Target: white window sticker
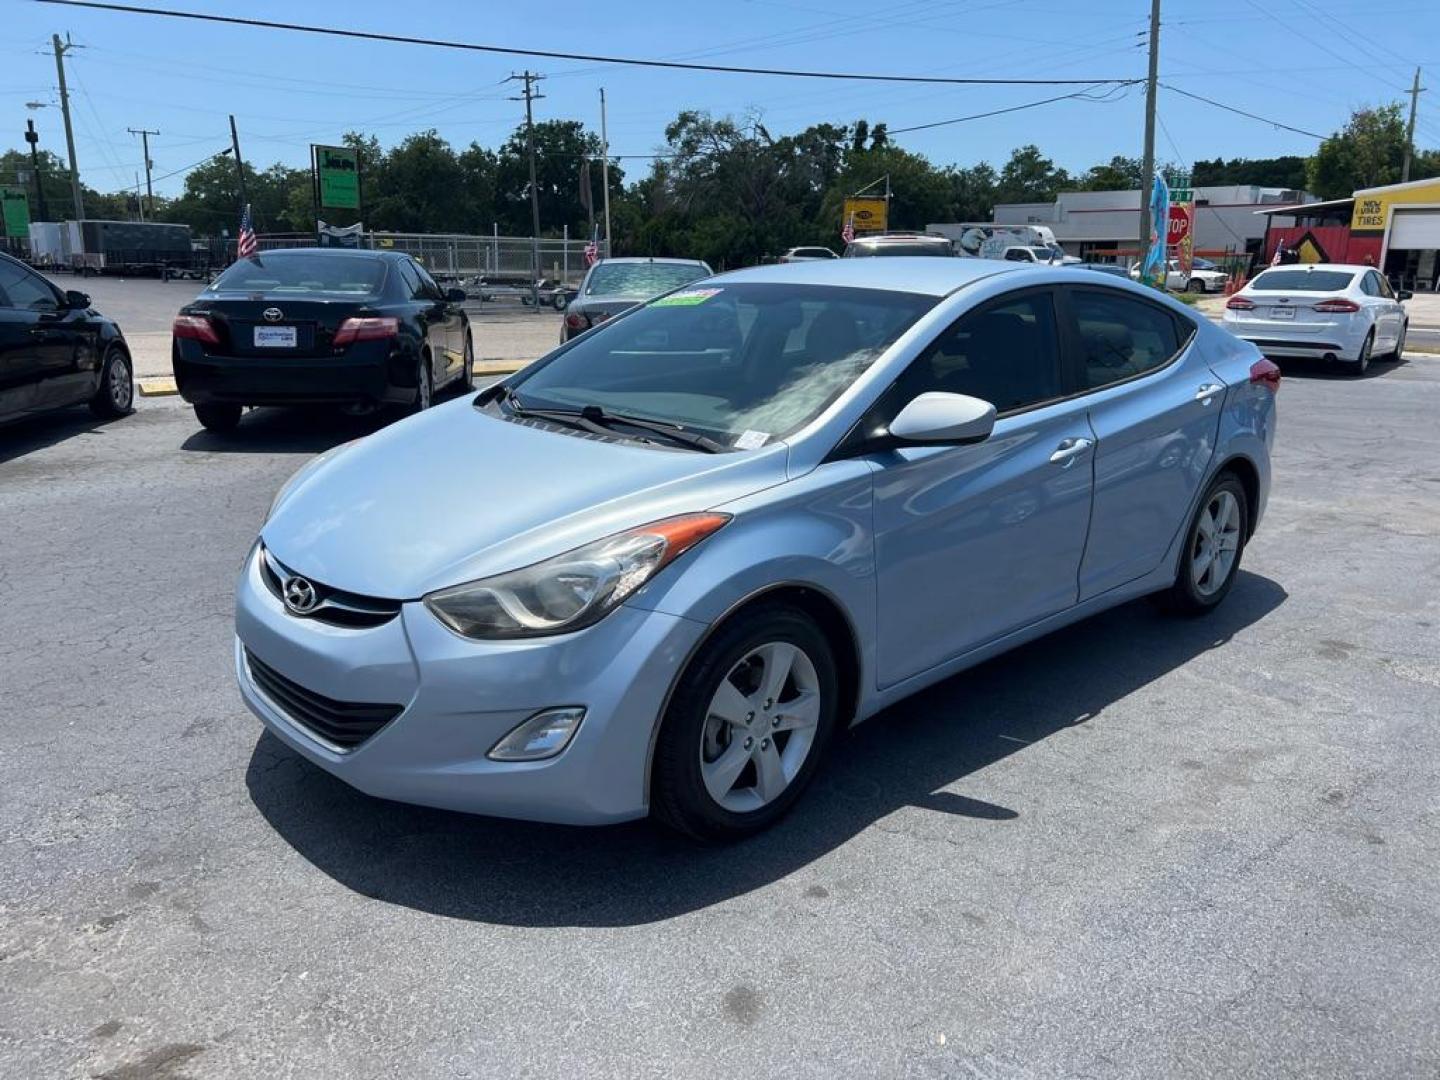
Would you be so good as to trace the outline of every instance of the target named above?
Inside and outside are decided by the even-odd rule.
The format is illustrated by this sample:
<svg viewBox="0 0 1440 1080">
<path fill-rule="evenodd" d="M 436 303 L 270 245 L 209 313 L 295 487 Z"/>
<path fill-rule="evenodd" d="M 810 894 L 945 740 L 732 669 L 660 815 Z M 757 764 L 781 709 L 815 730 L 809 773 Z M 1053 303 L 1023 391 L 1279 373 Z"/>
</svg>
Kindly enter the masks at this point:
<svg viewBox="0 0 1440 1080">
<path fill-rule="evenodd" d="M 754 449 L 762 446 L 770 439 L 770 433 L 756 430 L 746 430 L 738 437 L 733 445 L 738 449 Z"/>
</svg>

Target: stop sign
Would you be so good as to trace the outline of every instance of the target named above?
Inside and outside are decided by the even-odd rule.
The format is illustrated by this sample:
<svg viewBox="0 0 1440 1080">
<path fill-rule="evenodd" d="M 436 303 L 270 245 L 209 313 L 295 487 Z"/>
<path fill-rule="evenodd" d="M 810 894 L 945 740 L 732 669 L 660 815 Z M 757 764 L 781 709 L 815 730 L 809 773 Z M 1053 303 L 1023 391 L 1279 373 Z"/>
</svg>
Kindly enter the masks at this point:
<svg viewBox="0 0 1440 1080">
<path fill-rule="evenodd" d="M 1184 241 L 1191 234 L 1191 209 L 1189 205 L 1176 205 L 1172 204 L 1169 209 L 1167 245 L 1176 245 Z"/>
</svg>

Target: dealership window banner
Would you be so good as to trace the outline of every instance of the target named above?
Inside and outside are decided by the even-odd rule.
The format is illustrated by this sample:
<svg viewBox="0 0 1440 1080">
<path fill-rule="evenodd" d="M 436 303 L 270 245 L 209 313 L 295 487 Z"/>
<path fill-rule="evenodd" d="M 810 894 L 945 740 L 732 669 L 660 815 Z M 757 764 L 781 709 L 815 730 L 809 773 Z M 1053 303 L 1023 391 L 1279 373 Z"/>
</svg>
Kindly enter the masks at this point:
<svg viewBox="0 0 1440 1080">
<path fill-rule="evenodd" d="M 30 221 L 28 205 L 28 195 L 24 190 L 15 188 L 0 188 L 0 221 L 3 225 L 4 236 L 20 238 L 28 238 Z"/>
</svg>

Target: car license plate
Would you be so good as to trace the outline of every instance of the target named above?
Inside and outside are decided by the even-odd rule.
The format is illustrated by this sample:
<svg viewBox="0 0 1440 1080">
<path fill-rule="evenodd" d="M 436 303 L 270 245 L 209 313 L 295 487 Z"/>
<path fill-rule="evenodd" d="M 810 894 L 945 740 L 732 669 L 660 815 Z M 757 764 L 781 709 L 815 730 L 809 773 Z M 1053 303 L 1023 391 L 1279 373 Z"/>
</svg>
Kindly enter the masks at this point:
<svg viewBox="0 0 1440 1080">
<path fill-rule="evenodd" d="M 1270 314 L 1272 318 L 1279 319 L 1293 320 L 1295 316 L 1295 309 L 1286 307 L 1275 307 L 1270 309 Z"/>
<path fill-rule="evenodd" d="M 254 330 L 253 344 L 257 348 L 295 348 L 297 344 L 297 329 L 293 326 L 256 326 Z"/>
</svg>

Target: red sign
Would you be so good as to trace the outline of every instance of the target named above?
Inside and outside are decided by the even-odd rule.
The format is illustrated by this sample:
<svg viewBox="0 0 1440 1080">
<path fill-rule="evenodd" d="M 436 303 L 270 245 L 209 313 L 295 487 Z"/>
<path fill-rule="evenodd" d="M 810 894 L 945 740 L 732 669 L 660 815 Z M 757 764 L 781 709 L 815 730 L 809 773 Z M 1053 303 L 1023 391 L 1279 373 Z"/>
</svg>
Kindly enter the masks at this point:
<svg viewBox="0 0 1440 1080">
<path fill-rule="evenodd" d="M 1172 204 L 1169 209 L 1167 245 L 1174 246 L 1185 240 L 1191 234 L 1191 207 L 1187 204 Z"/>
</svg>

